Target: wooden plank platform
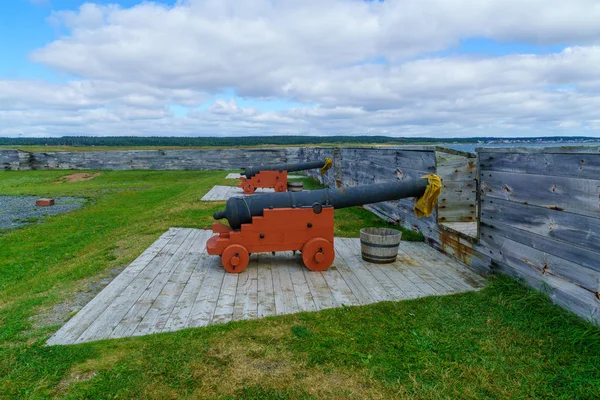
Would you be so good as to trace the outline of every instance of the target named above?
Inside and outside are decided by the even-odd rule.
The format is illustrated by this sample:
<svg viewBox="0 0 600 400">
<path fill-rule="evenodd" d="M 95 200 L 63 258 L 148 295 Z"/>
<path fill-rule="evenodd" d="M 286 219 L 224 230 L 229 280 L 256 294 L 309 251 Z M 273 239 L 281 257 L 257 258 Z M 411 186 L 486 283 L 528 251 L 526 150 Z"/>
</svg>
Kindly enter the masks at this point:
<svg viewBox="0 0 600 400">
<path fill-rule="evenodd" d="M 239 179 L 241 176 L 241 174 L 237 173 L 229 173 L 226 177 L 226 179 Z M 290 175 L 288 175 L 288 179 L 300 179 L 306 176 Z"/>
<path fill-rule="evenodd" d="M 395 301 L 433 295 L 442 295 L 477 290 L 485 285 L 485 280 L 458 262 L 447 257 L 423 243 L 402 242 L 396 263 L 382 265 L 367 263 L 360 256 L 360 239 L 335 238 L 336 260 L 326 272 L 312 272 L 304 267 L 299 252 L 295 256 L 292 252 L 252 254 L 248 268 L 240 274 L 226 274 L 218 256 L 208 256 L 205 248 L 212 231 L 183 228 L 171 228 L 133 262 L 101 292 L 85 306 L 47 341 L 47 345 L 68 345 L 98 340 L 152 334 L 233 321 L 353 305 L 360 305 L 389 300 Z"/>
<path fill-rule="evenodd" d="M 227 200 L 231 197 L 238 196 L 243 196 L 245 195 L 242 189 L 237 187 L 231 186 L 222 186 L 218 185 L 215 186 L 201 198 L 201 201 L 218 201 Z M 266 188 L 260 188 L 256 189 L 255 193 L 269 193 L 274 192 L 274 189 Z"/>
</svg>

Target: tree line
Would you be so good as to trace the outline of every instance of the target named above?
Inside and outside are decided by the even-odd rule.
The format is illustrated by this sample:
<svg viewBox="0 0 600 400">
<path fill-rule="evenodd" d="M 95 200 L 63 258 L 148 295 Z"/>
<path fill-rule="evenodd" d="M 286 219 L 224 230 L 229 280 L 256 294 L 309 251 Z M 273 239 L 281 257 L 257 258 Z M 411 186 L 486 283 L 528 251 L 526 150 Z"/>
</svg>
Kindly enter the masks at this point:
<svg viewBox="0 0 600 400">
<path fill-rule="evenodd" d="M 192 146 L 231 146 L 294 145 L 329 144 L 404 144 L 427 143 L 484 143 L 499 139 L 491 137 L 463 138 L 450 138 L 446 139 L 434 138 L 410 138 L 379 136 L 354 136 L 338 135 L 336 136 L 252 136 L 230 137 L 149 137 L 127 136 L 100 137 L 82 136 L 71 136 L 47 138 L 0 138 L 0 145 L 9 146 L 43 145 L 52 146 L 109 146 L 113 147 L 136 146 L 179 146 L 183 147 Z M 566 141 L 591 139 L 585 137 L 564 137 Z M 523 140 L 523 138 L 514 138 L 502 140 Z M 543 138 L 526 138 L 530 140 L 545 139 Z M 551 138 L 556 141 L 561 138 Z"/>
</svg>

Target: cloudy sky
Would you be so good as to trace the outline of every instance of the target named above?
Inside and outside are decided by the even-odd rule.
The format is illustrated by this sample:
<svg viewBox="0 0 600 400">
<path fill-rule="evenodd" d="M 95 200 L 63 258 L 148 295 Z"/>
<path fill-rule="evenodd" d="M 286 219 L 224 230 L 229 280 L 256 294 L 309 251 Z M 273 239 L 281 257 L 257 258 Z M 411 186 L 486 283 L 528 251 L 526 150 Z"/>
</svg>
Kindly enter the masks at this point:
<svg viewBox="0 0 600 400">
<path fill-rule="evenodd" d="M 177 0 L 153 1 L 115 0 L 0 0 L 0 136 L 129 135 L 206 136 L 264 134 L 340 134 L 445 137 L 579 135 L 600 137 L 600 0 Z"/>
</svg>

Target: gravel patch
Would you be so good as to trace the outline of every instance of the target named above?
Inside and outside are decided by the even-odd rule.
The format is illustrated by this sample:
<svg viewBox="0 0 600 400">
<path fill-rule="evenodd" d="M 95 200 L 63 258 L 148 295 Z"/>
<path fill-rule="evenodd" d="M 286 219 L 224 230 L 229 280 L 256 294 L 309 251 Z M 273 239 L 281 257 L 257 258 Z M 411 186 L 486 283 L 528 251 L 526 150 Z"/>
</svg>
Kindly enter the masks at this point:
<svg viewBox="0 0 600 400">
<path fill-rule="evenodd" d="M 55 198 L 55 205 L 47 207 L 42 207 L 36 206 L 35 201 L 41 197 L 34 196 L 0 196 L 0 230 L 15 228 L 23 226 L 31 223 L 42 217 L 69 212 L 82 207 L 88 199 L 73 197 L 59 197 Z"/>
</svg>

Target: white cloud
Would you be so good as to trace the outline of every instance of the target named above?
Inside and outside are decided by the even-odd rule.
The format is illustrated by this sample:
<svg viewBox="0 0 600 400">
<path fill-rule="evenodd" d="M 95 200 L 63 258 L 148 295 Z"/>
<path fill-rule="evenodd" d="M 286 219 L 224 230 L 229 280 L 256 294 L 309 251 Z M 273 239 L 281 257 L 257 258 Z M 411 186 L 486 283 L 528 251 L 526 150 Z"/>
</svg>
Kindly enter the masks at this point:
<svg viewBox="0 0 600 400">
<path fill-rule="evenodd" d="M 85 4 L 77 11 L 54 12 L 50 20 L 67 28 L 70 33 L 31 53 L 32 60 L 78 78 L 62 85 L 36 81 L 0 81 L 0 134 L 103 134 L 165 134 L 340 133 L 444 136 L 485 135 L 595 134 L 600 91 L 600 2 L 593 0 L 389 0 L 369 3 L 359 0 L 244 0 L 185 0 L 172 7 L 147 2 L 131 8 Z M 559 53 L 544 55 L 510 55 L 499 57 L 429 56 L 472 37 L 484 37 L 499 41 L 522 41 L 534 44 L 565 44 L 571 46 Z M 239 95 L 250 98 L 277 98 L 317 105 L 272 112 L 241 106 L 232 97 L 217 98 L 210 107 L 196 108 L 225 88 L 234 88 Z M 168 106 L 179 105 L 192 108 L 187 117 L 174 117 Z M 385 65 L 363 63 L 382 56 L 391 62 Z"/>
</svg>

